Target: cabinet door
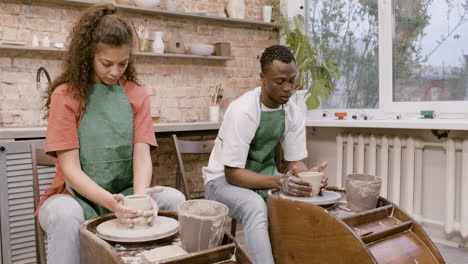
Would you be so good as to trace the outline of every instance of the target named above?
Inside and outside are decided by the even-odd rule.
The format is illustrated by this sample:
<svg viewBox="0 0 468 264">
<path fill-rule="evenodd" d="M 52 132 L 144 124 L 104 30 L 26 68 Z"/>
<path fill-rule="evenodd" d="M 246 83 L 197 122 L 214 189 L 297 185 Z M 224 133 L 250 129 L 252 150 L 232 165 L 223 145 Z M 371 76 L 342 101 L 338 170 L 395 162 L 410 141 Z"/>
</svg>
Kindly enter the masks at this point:
<svg viewBox="0 0 468 264">
<path fill-rule="evenodd" d="M 44 145 L 44 140 L 36 140 L 32 141 L 0 142 L 0 147 L 3 146 L 4 150 L 0 152 L 0 216 L 2 259 L 2 263 L 36 263 L 35 237 L 34 210 L 31 155 L 30 152 L 30 144 L 33 143 L 40 145 Z M 39 179 L 41 195 L 50 184 L 55 176 L 55 168 L 45 167 L 39 167 Z"/>
</svg>

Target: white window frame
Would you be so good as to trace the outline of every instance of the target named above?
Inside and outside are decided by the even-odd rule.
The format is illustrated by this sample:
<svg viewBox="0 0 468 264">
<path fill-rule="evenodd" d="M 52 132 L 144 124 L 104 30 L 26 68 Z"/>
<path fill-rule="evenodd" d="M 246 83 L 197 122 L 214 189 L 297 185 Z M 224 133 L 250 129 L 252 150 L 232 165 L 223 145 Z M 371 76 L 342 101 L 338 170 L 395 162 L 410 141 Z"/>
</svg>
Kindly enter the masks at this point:
<svg viewBox="0 0 468 264">
<path fill-rule="evenodd" d="M 334 112 L 345 111 L 349 113 L 357 112 L 365 112 L 369 114 L 380 115 L 395 113 L 418 113 L 422 110 L 433 110 L 439 113 L 468 113 L 468 101 L 436 101 L 414 102 L 393 102 L 393 84 L 394 80 L 393 65 L 393 53 L 394 31 L 393 0 L 378 0 L 379 28 L 379 103 L 378 108 L 374 109 L 319 109 L 309 110 L 307 114 L 308 118 L 315 119 L 322 116 L 324 112 Z M 280 0 L 288 4 L 280 6 L 282 10 L 287 10 L 287 15 L 291 17 L 298 13 L 291 12 L 291 10 L 299 10 L 301 5 L 306 7 L 304 0 L 296 0 L 290 1 Z"/>
<path fill-rule="evenodd" d="M 393 0 L 379 0 L 379 21 L 380 25 L 379 32 L 379 57 L 383 58 L 379 62 L 380 69 L 379 74 L 379 102 L 383 103 L 380 107 L 386 112 L 401 112 L 405 113 L 412 112 L 419 112 L 422 110 L 434 110 L 440 113 L 464 113 L 468 112 L 468 101 L 433 101 L 411 102 L 393 102 L 393 83 L 394 79 L 393 66 L 393 43 L 395 39 L 393 11 Z"/>
</svg>

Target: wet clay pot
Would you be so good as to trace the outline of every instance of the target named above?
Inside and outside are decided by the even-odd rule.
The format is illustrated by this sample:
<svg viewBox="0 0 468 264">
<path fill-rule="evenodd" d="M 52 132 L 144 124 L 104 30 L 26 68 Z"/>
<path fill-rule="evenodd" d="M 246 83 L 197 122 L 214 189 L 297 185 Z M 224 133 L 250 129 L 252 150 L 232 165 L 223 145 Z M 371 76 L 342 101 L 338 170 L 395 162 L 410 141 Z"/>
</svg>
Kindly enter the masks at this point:
<svg viewBox="0 0 468 264">
<path fill-rule="evenodd" d="M 222 241 L 224 230 L 223 228 L 228 214 L 228 209 L 225 205 L 215 201 L 205 200 L 189 200 L 181 204 L 178 211 L 179 217 L 180 230 L 179 232 L 183 248 L 189 252 L 193 252 L 213 248 L 219 246 Z"/>
<path fill-rule="evenodd" d="M 382 181 L 381 178 L 375 176 L 362 174 L 351 174 L 346 176 L 346 196 L 348 204 L 349 209 L 355 212 L 360 212 L 376 208 L 380 193 Z"/>
</svg>

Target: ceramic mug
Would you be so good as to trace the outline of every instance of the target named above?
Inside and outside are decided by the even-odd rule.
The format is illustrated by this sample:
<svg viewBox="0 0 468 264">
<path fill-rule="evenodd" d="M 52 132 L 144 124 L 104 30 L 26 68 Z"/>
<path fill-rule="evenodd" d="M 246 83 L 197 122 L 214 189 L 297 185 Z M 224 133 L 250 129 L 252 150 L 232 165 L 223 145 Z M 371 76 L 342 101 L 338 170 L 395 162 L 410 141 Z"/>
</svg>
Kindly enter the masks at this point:
<svg viewBox="0 0 468 264">
<path fill-rule="evenodd" d="M 315 196 L 319 194 L 321 188 L 321 184 L 322 180 L 325 175 L 323 172 L 319 172 L 307 171 L 306 172 L 302 172 L 298 173 L 298 177 L 302 180 L 309 183 L 312 187 L 312 191 L 311 196 Z"/>
<path fill-rule="evenodd" d="M 210 106 L 210 121 L 213 122 L 219 122 L 219 105 L 214 105 Z"/>
<path fill-rule="evenodd" d="M 130 195 L 125 197 L 124 200 L 124 206 L 135 210 L 141 210 L 142 212 L 150 210 L 152 210 L 152 204 L 150 199 L 152 199 L 150 196 L 141 194 L 136 194 L 134 195 Z M 137 218 L 137 222 L 135 223 L 134 227 L 146 227 L 147 225 L 147 217 L 145 217 L 141 216 Z"/>
</svg>

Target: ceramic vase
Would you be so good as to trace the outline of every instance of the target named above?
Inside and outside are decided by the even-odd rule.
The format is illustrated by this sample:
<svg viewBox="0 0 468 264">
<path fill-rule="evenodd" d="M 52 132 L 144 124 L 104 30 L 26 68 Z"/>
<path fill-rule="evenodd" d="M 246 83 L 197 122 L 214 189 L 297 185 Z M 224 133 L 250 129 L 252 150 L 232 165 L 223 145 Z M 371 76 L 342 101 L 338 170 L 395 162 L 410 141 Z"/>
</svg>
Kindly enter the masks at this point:
<svg viewBox="0 0 468 264">
<path fill-rule="evenodd" d="M 160 31 L 156 32 L 155 33 L 155 38 L 153 43 L 152 50 L 154 53 L 158 53 L 160 54 L 164 53 L 164 49 L 165 47 L 164 43 L 162 39 L 163 32 L 158 32 Z"/>
<path fill-rule="evenodd" d="M 229 17 L 231 18 L 244 19 L 245 17 L 245 0 L 229 0 L 227 6 L 227 12 Z"/>
<path fill-rule="evenodd" d="M 166 51 L 169 53 L 184 54 L 186 49 L 182 38 L 179 33 L 174 33 L 170 40 L 168 42 L 166 47 Z"/>
</svg>

